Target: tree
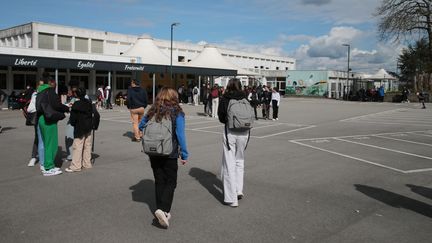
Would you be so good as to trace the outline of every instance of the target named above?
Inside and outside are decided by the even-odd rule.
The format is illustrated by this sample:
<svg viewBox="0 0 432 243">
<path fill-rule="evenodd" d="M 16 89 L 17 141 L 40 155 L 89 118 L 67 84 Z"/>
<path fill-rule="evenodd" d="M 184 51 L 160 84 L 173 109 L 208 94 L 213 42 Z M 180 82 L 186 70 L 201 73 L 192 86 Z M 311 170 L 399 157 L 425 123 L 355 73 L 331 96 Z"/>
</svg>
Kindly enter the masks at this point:
<svg viewBox="0 0 432 243">
<path fill-rule="evenodd" d="M 378 24 L 378 31 L 382 40 L 393 40 L 397 41 L 402 40 L 410 40 L 410 38 L 417 35 L 420 39 L 425 37 L 428 41 L 428 46 L 429 56 L 432 56 L 432 0 L 383 0 L 381 4 L 376 11 L 375 16 L 380 17 Z"/>
<path fill-rule="evenodd" d="M 413 44 L 409 44 L 408 47 L 403 49 L 401 54 L 398 59 L 399 66 L 401 71 L 402 79 L 409 81 L 413 83 L 412 85 L 415 90 L 420 89 L 430 89 L 431 85 L 428 81 L 431 73 L 430 66 L 431 61 L 430 61 L 428 53 L 428 47 L 429 45 L 427 40 L 424 38 L 417 41 Z"/>
</svg>

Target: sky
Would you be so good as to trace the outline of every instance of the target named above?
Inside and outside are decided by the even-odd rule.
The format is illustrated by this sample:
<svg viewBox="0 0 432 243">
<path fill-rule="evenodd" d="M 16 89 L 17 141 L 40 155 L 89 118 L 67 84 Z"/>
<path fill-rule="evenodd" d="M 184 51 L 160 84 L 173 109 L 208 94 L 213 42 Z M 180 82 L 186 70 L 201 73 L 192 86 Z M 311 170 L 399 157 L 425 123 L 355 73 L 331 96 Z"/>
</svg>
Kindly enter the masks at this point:
<svg viewBox="0 0 432 243">
<path fill-rule="evenodd" d="M 174 30 L 174 40 L 195 43 L 207 43 L 230 49 L 274 55 L 288 56 L 297 59 L 297 70 L 346 70 L 348 48 L 342 44 L 351 45 L 350 66 L 353 71 L 374 73 L 381 68 L 391 71 L 396 71 L 396 60 L 402 49 L 402 44 L 380 41 L 376 30 L 378 19 L 372 15 L 382 0 L 212 0 L 87 0 L 57 1 L 49 0 L 16 0 L 1 4 L 4 10 L 0 16 L 0 30 L 34 21 L 126 34 L 139 35 L 147 34 L 157 39 L 170 39 L 170 25 L 175 22 L 181 23 Z"/>
</svg>

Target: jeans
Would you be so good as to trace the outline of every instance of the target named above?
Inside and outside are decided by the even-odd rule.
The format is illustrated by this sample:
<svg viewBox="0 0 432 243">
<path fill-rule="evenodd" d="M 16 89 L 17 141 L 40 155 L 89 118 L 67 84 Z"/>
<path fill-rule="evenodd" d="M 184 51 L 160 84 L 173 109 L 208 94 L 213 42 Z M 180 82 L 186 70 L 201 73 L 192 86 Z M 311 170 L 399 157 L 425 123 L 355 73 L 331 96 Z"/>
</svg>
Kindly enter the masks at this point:
<svg viewBox="0 0 432 243">
<path fill-rule="evenodd" d="M 37 131 L 38 145 L 37 143 L 38 148 L 39 164 L 39 165 L 43 167 L 44 165 L 45 156 L 44 155 L 44 145 L 41 133 L 40 127 L 37 124 Z"/>
</svg>

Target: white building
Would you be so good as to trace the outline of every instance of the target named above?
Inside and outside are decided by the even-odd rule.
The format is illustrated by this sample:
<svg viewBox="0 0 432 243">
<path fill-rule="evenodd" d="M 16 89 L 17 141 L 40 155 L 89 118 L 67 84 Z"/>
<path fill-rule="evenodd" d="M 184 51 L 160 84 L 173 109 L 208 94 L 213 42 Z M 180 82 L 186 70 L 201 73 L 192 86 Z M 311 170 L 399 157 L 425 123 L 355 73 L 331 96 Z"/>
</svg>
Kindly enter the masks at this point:
<svg viewBox="0 0 432 243">
<path fill-rule="evenodd" d="M 139 36 L 114 33 L 110 32 L 35 22 L 0 30 L 0 55 L 13 55 L 23 57 L 30 56 L 73 59 L 78 60 L 92 60 L 109 63 L 118 63 L 145 64 L 149 65 L 153 63 L 141 63 L 140 59 L 122 55 L 138 41 Z M 151 74 L 144 72 L 137 75 L 127 70 L 114 70 L 98 69 L 97 67 L 80 69 L 72 67 L 64 66 L 58 68 L 49 66 L 33 68 L 21 65 L 6 65 L 0 63 L 0 89 L 13 90 L 21 90 L 28 84 L 34 84 L 44 70 L 53 73 L 57 70 L 59 80 L 67 83 L 72 79 L 77 79 L 91 92 L 95 92 L 97 85 L 106 85 L 112 79 L 114 93 L 126 89 L 128 80 L 133 76 L 143 81 L 143 87 L 151 84 Z M 258 74 L 262 71 L 281 70 L 292 70 L 296 68 L 296 60 L 288 57 L 265 55 L 257 53 L 250 53 L 218 48 L 222 56 L 233 65 Z M 174 41 L 173 46 L 173 65 L 183 65 L 193 60 L 200 54 L 204 47 L 203 45 Z M 175 73 L 175 82 L 170 84 L 166 68 L 152 69 L 158 74 L 156 78 L 157 84 L 173 86 L 197 81 L 197 76 L 192 73 L 180 73 L 179 68 Z M 154 40 L 154 42 L 166 56 L 170 57 L 170 40 Z M 212 78 L 219 75 L 209 74 L 207 79 Z M 22 64 L 27 60 L 23 59 Z"/>
</svg>

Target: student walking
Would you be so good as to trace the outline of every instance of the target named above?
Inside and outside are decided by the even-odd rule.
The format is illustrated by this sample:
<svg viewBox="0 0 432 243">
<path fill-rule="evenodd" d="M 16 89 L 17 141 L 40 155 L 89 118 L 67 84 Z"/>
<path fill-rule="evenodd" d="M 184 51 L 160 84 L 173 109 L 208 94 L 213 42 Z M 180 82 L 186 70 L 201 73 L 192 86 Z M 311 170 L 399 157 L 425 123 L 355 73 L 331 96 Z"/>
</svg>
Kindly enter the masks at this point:
<svg viewBox="0 0 432 243">
<path fill-rule="evenodd" d="M 226 91 L 222 97 L 218 110 L 219 121 L 225 124 L 223 142 L 222 177 L 224 196 L 224 203 L 232 207 L 238 207 L 238 200 L 243 198 L 244 166 L 245 151 L 250 135 L 250 130 L 244 127 L 241 127 L 241 124 L 250 126 L 253 121 L 253 113 L 252 108 L 246 99 L 245 93 L 241 89 L 241 84 L 239 79 L 231 79 L 228 83 Z M 237 115 L 241 112 L 242 115 Z"/>
<path fill-rule="evenodd" d="M 263 85 L 262 100 L 262 114 L 264 119 L 269 119 L 270 109 L 271 99 L 272 93 L 270 92 L 268 87 L 264 86 Z"/>
<path fill-rule="evenodd" d="M 280 95 L 277 87 L 276 87 L 272 89 L 271 98 L 271 104 L 273 112 L 273 119 L 271 120 L 278 120 L 278 111 L 280 103 Z"/>
<path fill-rule="evenodd" d="M 100 116 L 96 109 L 94 109 L 91 101 L 85 98 L 86 92 L 84 88 L 80 88 L 76 90 L 76 95 L 78 99 L 72 106 L 70 118 L 70 123 L 74 128 L 73 154 L 72 159 L 71 165 L 64 170 L 67 172 L 78 172 L 83 168 L 87 169 L 92 168 L 91 159 L 92 138 L 91 131 L 96 128 L 99 123 Z"/>
<path fill-rule="evenodd" d="M 134 137 L 131 141 L 137 142 L 141 141 L 142 134 L 138 128 L 139 123 L 144 115 L 145 109 L 148 103 L 146 91 L 142 87 L 141 89 L 140 83 L 136 80 L 132 78 L 131 86 L 127 92 L 127 106 L 130 111 L 131 119 L 133 125 L 133 129 Z"/>
<path fill-rule="evenodd" d="M 36 105 L 38 125 L 44 145 L 44 167 L 43 176 L 50 176 L 62 174 L 60 168 L 55 167 L 54 161 L 57 154 L 58 146 L 58 129 L 57 125 L 58 121 L 65 118 L 64 113 L 69 111 L 69 108 L 61 103 L 59 98 L 55 91 L 56 82 L 51 78 L 45 75 L 44 80 L 44 84 L 39 86 L 36 101 Z"/>
<path fill-rule="evenodd" d="M 257 107 L 259 104 L 258 95 L 255 87 L 253 87 L 251 92 L 248 95 L 248 100 L 253 108 L 254 109 L 255 119 L 258 120 L 257 113 Z"/>
<path fill-rule="evenodd" d="M 423 104 L 422 105 L 422 109 L 426 109 L 425 102 L 425 96 L 423 91 L 419 92 L 417 92 L 418 100 L 419 98 L 419 103 Z"/>
<path fill-rule="evenodd" d="M 213 118 L 217 118 L 218 116 L 217 112 L 218 114 L 219 98 L 219 91 L 218 86 L 216 83 L 211 90 L 211 94 L 210 92 L 212 104 L 211 106 L 212 112 L 212 116 Z"/>
<path fill-rule="evenodd" d="M 194 106 L 198 106 L 199 104 L 199 100 L 198 98 L 200 94 L 199 88 L 196 85 L 193 89 L 193 100 Z"/>
<path fill-rule="evenodd" d="M 169 227 L 169 221 L 171 218 L 171 209 L 175 190 L 177 183 L 178 159 L 180 154 L 180 162 L 185 165 L 188 159 L 188 153 L 186 145 L 185 126 L 185 115 L 182 109 L 179 105 L 179 99 L 177 93 L 174 89 L 163 87 L 156 97 L 156 101 L 151 107 L 147 113 L 143 118 L 139 125 L 139 129 L 144 132 L 144 139 L 143 144 L 144 150 L 149 156 L 150 161 L 154 176 L 156 197 L 156 205 L 157 209 L 154 213 L 160 225 L 166 228 Z M 156 155 L 157 149 L 152 147 L 154 141 L 146 140 L 150 135 L 155 134 L 154 131 L 146 130 L 153 128 L 155 123 L 163 124 L 170 123 L 171 133 L 167 133 L 160 131 L 161 134 L 172 134 L 167 140 L 171 139 L 172 151 L 168 151 L 168 155 L 164 156 Z M 155 153 L 146 152 L 146 146 Z M 159 144 L 162 141 L 158 140 Z M 162 151 L 164 146 L 157 146 L 162 147 Z M 165 126 L 167 130 L 169 129 Z"/>
</svg>

